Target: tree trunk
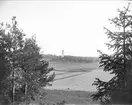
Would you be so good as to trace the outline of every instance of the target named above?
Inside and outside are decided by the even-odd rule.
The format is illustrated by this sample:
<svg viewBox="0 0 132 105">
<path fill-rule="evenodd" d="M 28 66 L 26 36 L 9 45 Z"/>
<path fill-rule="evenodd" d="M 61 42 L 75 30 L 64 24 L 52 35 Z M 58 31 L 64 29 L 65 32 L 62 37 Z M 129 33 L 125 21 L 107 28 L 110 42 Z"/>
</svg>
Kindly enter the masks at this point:
<svg viewBox="0 0 132 105">
<path fill-rule="evenodd" d="M 28 100 L 27 93 L 27 88 L 28 86 L 26 82 L 25 87 L 25 105 L 28 105 L 27 98 Z"/>
</svg>

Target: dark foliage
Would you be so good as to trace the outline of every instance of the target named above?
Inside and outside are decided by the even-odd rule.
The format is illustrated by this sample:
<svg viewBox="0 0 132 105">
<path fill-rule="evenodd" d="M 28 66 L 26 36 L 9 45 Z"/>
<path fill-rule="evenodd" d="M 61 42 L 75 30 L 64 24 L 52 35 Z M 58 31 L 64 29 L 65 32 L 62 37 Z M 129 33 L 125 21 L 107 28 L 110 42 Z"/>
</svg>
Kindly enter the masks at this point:
<svg viewBox="0 0 132 105">
<path fill-rule="evenodd" d="M 132 15 L 129 14 L 129 4 L 127 8 L 125 8 L 125 6 L 123 11 L 118 10 L 119 14 L 119 16 L 109 20 L 111 21 L 111 22 L 115 24 L 115 26 L 119 29 L 114 32 L 113 32 L 106 28 L 106 35 L 107 33 L 109 40 L 110 38 L 110 43 L 107 43 L 108 48 L 112 49 L 115 51 L 114 54 L 110 55 L 104 54 L 103 53 L 99 51 L 100 53 L 100 67 L 103 67 L 105 72 L 109 72 L 112 74 L 114 74 L 114 77 L 109 80 L 108 82 L 100 80 L 99 78 L 96 78 L 96 81 L 92 84 L 97 86 L 97 93 L 93 94 L 92 96 L 94 100 L 99 100 L 103 103 L 108 104 L 108 103 L 121 104 L 125 104 L 132 103 L 132 74 L 131 76 L 132 68 L 132 63 L 131 65 L 132 57 L 132 32 L 131 28 L 132 24 Z"/>
<path fill-rule="evenodd" d="M 44 95 L 45 94 L 41 93 L 41 89 L 47 85 L 50 85 L 50 82 L 52 82 L 54 78 L 55 75 L 52 73 L 53 74 L 49 74 L 53 69 L 54 68 L 49 68 L 49 63 L 46 61 L 42 60 L 42 54 L 40 54 L 40 49 L 38 45 L 34 36 L 30 38 L 25 38 L 25 35 L 22 30 L 19 29 L 18 26 L 16 19 L 16 17 L 13 17 L 12 20 L 12 25 L 8 24 L 4 25 L 2 22 L 0 29 L 0 59 L 0 65 L 1 71 L 0 71 L 2 76 L 0 76 L 1 88 L 1 95 L 3 95 L 9 103 L 11 102 L 12 104 L 19 103 L 25 101 L 25 104 L 27 104 L 31 101 L 29 100 L 35 100 L 35 97 L 33 96 L 37 95 L 40 97 Z"/>
</svg>

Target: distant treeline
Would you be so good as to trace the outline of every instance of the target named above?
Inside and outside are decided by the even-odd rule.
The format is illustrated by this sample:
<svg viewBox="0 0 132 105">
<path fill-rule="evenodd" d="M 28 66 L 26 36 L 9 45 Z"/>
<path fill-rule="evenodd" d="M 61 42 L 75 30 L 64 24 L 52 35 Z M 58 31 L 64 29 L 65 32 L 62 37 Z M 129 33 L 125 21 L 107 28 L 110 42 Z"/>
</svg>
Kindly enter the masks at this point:
<svg viewBox="0 0 132 105">
<path fill-rule="evenodd" d="M 60 61 L 73 62 L 86 63 L 98 62 L 99 60 L 99 58 L 97 57 L 88 57 L 74 56 L 66 55 L 63 57 L 55 55 L 47 54 L 48 55 L 43 55 L 43 58 L 48 61 Z"/>
</svg>

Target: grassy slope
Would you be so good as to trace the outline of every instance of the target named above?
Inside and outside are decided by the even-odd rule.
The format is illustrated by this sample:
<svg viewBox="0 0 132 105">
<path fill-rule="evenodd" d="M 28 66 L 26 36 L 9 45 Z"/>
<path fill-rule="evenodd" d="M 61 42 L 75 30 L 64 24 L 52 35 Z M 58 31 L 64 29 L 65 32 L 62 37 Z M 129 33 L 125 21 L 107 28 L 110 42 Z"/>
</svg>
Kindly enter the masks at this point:
<svg viewBox="0 0 132 105">
<path fill-rule="evenodd" d="M 77 91 L 61 90 L 52 90 L 46 89 L 47 95 L 44 97 L 42 102 L 45 103 L 49 103 L 49 105 L 52 105 L 56 103 L 61 102 L 64 100 L 65 100 L 67 104 L 94 104 L 98 102 L 93 102 L 90 96 L 90 95 L 94 93 L 92 92 L 81 91 Z M 67 60 L 63 60 L 59 59 L 58 61 L 58 56 L 50 55 L 48 55 L 43 58 L 49 61 L 49 66 L 54 68 L 55 70 L 53 71 L 59 71 L 60 74 L 58 75 L 62 75 L 66 73 L 66 72 L 70 73 L 75 72 L 88 72 L 95 69 L 99 68 L 98 62 L 87 63 L 85 62 L 79 62 L 69 61 L 66 59 Z M 79 59 L 79 58 L 80 57 L 76 58 Z M 58 76 L 57 74 L 56 76 Z"/>
<path fill-rule="evenodd" d="M 90 97 L 93 92 L 79 91 L 72 91 L 66 90 L 68 91 L 64 90 L 46 90 L 47 94 L 48 93 L 43 99 L 44 100 L 40 102 L 47 103 L 49 103 L 49 105 L 53 105 L 53 104 L 61 102 L 65 100 L 67 104 L 82 104 L 80 105 L 84 104 L 86 105 L 87 104 L 95 104 L 99 103 L 97 102 L 92 101 L 91 97 Z"/>
<path fill-rule="evenodd" d="M 85 71 L 85 72 L 89 71 L 88 72 L 94 69 L 98 69 L 99 67 L 99 65 L 96 59 L 98 58 L 96 57 L 84 57 L 70 56 L 66 56 L 63 58 L 59 57 L 61 56 L 51 55 L 45 55 L 44 54 L 43 59 L 48 61 L 49 62 L 49 66 L 54 68 L 55 71 L 64 71 L 73 72 L 77 72 L 81 71 L 79 72 Z M 89 62 L 85 62 L 90 60 L 92 59 L 93 60 Z M 81 63 L 80 61 L 81 59 Z"/>
<path fill-rule="evenodd" d="M 71 69 L 69 70 L 76 69 L 86 69 L 91 68 L 95 69 L 99 68 L 98 62 L 88 63 L 84 63 L 72 62 L 68 62 L 54 61 L 50 61 L 49 64 L 50 62 L 50 66 L 58 70 L 64 70 L 69 69 L 67 70 Z"/>
</svg>

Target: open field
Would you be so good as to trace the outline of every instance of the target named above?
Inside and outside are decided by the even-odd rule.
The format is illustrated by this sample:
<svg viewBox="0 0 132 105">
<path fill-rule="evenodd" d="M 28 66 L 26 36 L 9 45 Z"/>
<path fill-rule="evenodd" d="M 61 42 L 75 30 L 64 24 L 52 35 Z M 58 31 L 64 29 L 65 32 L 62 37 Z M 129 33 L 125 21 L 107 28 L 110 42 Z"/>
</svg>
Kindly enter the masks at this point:
<svg viewBox="0 0 132 105">
<path fill-rule="evenodd" d="M 92 98 L 89 96 L 92 94 L 96 91 L 96 87 L 94 86 L 92 86 L 92 84 L 97 77 L 104 80 L 108 81 L 108 80 L 113 76 L 108 73 L 103 71 L 101 67 L 100 69 L 99 66 L 98 62 L 87 63 L 68 61 L 69 62 L 57 60 L 52 60 L 50 61 L 49 62 L 49 66 L 54 68 L 53 73 L 54 71 L 56 75 L 55 76 L 54 83 L 53 81 L 52 86 L 49 86 L 45 87 L 47 94 L 44 98 L 44 103 L 49 103 L 49 105 L 52 105 L 59 102 L 66 101 L 67 104 L 86 104 L 84 105 L 91 104 L 98 104 L 98 102 L 93 102 Z"/>
<path fill-rule="evenodd" d="M 89 71 L 91 69 L 98 69 L 99 67 L 99 66 L 98 62 L 89 63 L 85 63 L 71 62 L 65 62 L 61 61 L 63 62 L 59 61 L 51 61 L 49 62 L 50 66 L 51 67 L 52 67 L 56 70 L 71 70 L 69 71 L 73 70 L 77 71 L 75 70 L 85 70 Z"/>
<path fill-rule="evenodd" d="M 84 105 L 92 104 L 96 104 L 99 102 L 94 102 L 90 96 L 94 93 L 93 92 L 79 91 L 62 90 L 45 90 L 46 93 L 49 93 L 43 98 L 44 99 L 40 102 L 47 103 L 50 105 L 54 105 L 52 104 L 58 103 L 64 101 L 67 103 L 65 104 L 81 104 L 79 105 L 86 104 Z"/>
<path fill-rule="evenodd" d="M 110 73 L 104 72 L 103 73 L 102 68 L 99 68 L 99 66 L 98 62 L 89 63 L 85 63 L 69 62 L 52 61 L 49 62 L 50 67 L 53 67 L 54 69 L 55 75 L 56 73 L 54 81 L 50 87 L 46 87 L 46 88 L 51 89 L 64 89 L 79 90 L 92 91 L 96 91 L 96 89 L 92 84 L 97 77 L 102 78 L 102 79 L 107 81 L 108 80 L 113 76 L 108 74 Z"/>
<path fill-rule="evenodd" d="M 71 73 L 67 72 L 63 74 L 59 74 L 61 75 L 58 74 L 62 72 L 57 72 L 58 76 L 57 74 L 54 81 L 52 84 L 52 86 L 48 87 L 45 88 L 52 89 L 61 89 L 68 90 L 66 89 L 75 90 L 91 91 L 96 91 L 96 87 L 94 86 L 92 86 L 93 81 L 94 83 L 95 78 L 99 78 L 103 80 L 108 81 L 111 77 L 112 79 L 113 75 L 111 75 L 108 73 L 98 69 L 96 70 L 95 70 L 88 72 L 73 72 Z"/>
</svg>

